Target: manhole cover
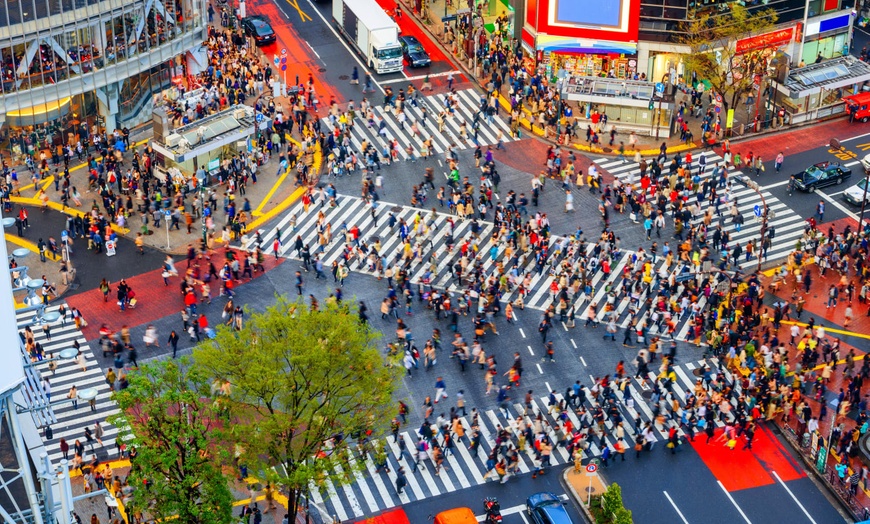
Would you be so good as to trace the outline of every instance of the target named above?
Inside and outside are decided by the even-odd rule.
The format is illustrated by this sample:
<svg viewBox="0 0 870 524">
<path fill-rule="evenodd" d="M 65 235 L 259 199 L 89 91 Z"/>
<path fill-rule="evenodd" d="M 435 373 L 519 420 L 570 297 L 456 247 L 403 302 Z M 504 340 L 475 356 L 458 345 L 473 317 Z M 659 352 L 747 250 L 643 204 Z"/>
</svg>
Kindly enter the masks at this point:
<svg viewBox="0 0 870 524">
<path fill-rule="evenodd" d="M 321 73 L 325 72 L 328 70 L 325 68 L 320 68 L 317 70 Z"/>
<path fill-rule="evenodd" d="M 696 368 L 692 370 L 692 373 L 697 377 L 702 377 L 704 372 L 703 369 L 704 368 Z"/>
<path fill-rule="evenodd" d="M 583 489 L 588 493 L 595 493 L 596 489 L 597 488 L 590 486 L 588 486 Z"/>
<path fill-rule="evenodd" d="M 648 400 L 649 399 L 652 397 L 652 390 L 645 390 L 641 392 L 641 396 L 644 398 Z"/>
<path fill-rule="evenodd" d="M 349 76 L 347 75 L 340 75 L 339 78 L 341 80 L 345 80 L 349 79 Z"/>
</svg>

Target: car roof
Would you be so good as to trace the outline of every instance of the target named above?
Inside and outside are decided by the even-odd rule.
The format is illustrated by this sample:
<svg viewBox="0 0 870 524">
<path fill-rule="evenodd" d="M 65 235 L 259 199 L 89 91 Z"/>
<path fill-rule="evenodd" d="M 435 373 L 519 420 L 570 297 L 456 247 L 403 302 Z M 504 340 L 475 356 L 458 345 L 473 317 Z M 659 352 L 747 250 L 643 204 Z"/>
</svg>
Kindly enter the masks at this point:
<svg viewBox="0 0 870 524">
<path fill-rule="evenodd" d="M 404 42 L 407 44 L 420 44 L 420 42 L 415 36 L 409 35 L 404 35 L 399 37 L 399 40 Z"/>
<path fill-rule="evenodd" d="M 271 27 L 269 23 L 265 20 L 258 16 L 251 16 L 253 17 L 248 17 L 244 20 L 256 27 L 261 27 L 265 26 L 267 27 Z"/>
<path fill-rule="evenodd" d="M 554 494 L 550 492 L 539 492 L 528 497 L 528 501 L 533 504 L 539 504 L 543 502 L 554 501 L 561 503 L 560 499 Z"/>
</svg>

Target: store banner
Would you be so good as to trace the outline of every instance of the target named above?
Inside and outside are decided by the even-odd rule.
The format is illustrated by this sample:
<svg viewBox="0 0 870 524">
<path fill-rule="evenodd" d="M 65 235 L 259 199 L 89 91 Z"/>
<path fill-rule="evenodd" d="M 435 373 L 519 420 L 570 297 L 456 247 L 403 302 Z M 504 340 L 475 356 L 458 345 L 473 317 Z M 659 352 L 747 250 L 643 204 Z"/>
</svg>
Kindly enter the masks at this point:
<svg viewBox="0 0 870 524">
<path fill-rule="evenodd" d="M 755 50 L 782 46 L 788 44 L 793 40 L 795 29 L 794 27 L 787 28 L 743 39 L 736 42 L 736 53 L 741 54 Z"/>
</svg>

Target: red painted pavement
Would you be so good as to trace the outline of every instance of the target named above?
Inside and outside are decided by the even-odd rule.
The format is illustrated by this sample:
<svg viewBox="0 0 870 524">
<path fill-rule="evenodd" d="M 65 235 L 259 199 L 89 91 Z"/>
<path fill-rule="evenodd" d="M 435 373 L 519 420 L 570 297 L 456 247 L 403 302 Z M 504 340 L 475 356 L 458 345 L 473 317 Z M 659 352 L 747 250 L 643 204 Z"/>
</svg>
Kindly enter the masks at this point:
<svg viewBox="0 0 870 524">
<path fill-rule="evenodd" d="M 739 153 L 743 156 L 750 152 L 760 155 L 765 162 L 774 160 L 781 150 L 787 158 L 791 155 L 822 147 L 827 147 L 831 138 L 836 138 L 840 140 L 870 132 L 870 126 L 863 127 L 859 124 L 849 123 L 847 119 L 841 118 L 824 123 L 807 126 L 784 132 L 766 135 L 742 141 L 732 143 L 732 150 Z M 856 144 L 850 142 L 843 145 L 848 147 Z M 717 152 L 721 152 L 721 148 L 717 147 Z M 870 142 L 870 137 L 865 141 Z"/>
<path fill-rule="evenodd" d="M 695 437 L 695 442 L 689 442 L 716 479 L 721 482 L 727 491 L 731 492 L 773 484 L 775 480 L 771 473 L 775 471 L 785 482 L 806 476 L 794 462 L 779 442 L 768 430 L 760 428 L 756 430 L 751 450 L 741 450 L 746 440 L 740 437 L 734 450 L 729 449 L 721 438 L 723 431 L 717 430 L 713 439 L 706 445 L 706 436 L 702 433 Z"/>
<path fill-rule="evenodd" d="M 401 34 L 415 36 L 421 43 L 423 47 L 429 55 L 432 62 L 444 62 L 452 66 L 452 62 L 450 60 L 436 43 L 432 41 L 427 32 L 422 30 L 410 17 L 404 16 L 396 18 L 394 14 L 397 3 L 392 0 L 377 0 L 379 5 L 391 16 L 398 26 Z M 422 71 L 424 72 L 419 74 L 425 74 L 425 69 L 408 71 Z"/>
<path fill-rule="evenodd" d="M 137 306 L 133 309 L 119 310 L 116 298 L 117 281 L 110 283 L 112 289 L 108 302 L 104 302 L 103 296 L 99 289 L 84 292 L 67 298 L 67 303 L 72 307 L 78 308 L 89 325 L 82 330 L 89 341 L 99 338 L 99 330 L 102 324 L 106 324 L 113 331 L 119 330 L 124 325 L 131 327 L 142 325 L 172 315 L 179 315 L 184 306 L 180 290 L 181 277 L 170 277 L 168 286 L 164 285 L 161 268 L 126 279 L 127 283 L 136 294 Z M 264 267 L 267 272 L 282 263 L 284 259 L 275 260 L 274 256 L 266 255 L 264 259 Z M 220 249 L 212 257 L 219 271 L 223 262 L 225 249 Z M 219 282 L 210 283 L 212 299 L 216 298 L 220 289 Z M 187 267 L 186 261 L 176 261 L 176 267 L 182 277 Z M 219 319 L 210 319 L 209 325 L 214 326 Z M 254 278 L 261 276 L 264 272 L 253 272 Z"/>
<path fill-rule="evenodd" d="M 255 0 L 247 2 L 246 7 L 247 14 L 263 15 L 269 19 L 277 37 L 276 43 L 261 47 L 268 61 L 273 67 L 274 72 L 283 80 L 283 73 L 279 66 L 275 68 L 273 60 L 276 53 L 280 60 L 282 49 L 287 49 L 287 66 L 286 77 L 289 84 L 294 85 L 297 74 L 301 83 L 307 82 L 309 72 L 313 75 L 315 89 L 321 104 L 327 104 L 331 96 L 338 102 L 342 103 L 347 102 L 339 91 L 330 85 L 321 81 L 319 77 L 319 70 L 323 65 L 306 42 L 293 28 L 276 4 L 268 0 Z M 295 20 L 300 17 L 291 4 L 286 7 L 294 23 L 315 23 L 311 21 Z M 307 3 L 303 3 L 302 7 L 311 8 Z M 310 14 L 306 11 L 307 18 L 317 14 Z"/>
</svg>

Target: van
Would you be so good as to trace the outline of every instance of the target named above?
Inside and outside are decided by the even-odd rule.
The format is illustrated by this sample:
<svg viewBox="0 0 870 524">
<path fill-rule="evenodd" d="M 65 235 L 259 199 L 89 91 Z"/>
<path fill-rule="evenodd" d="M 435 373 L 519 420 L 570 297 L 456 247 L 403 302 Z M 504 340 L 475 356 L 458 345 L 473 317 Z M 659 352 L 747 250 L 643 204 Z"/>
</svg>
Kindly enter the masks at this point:
<svg viewBox="0 0 870 524">
<path fill-rule="evenodd" d="M 870 119 L 870 92 L 860 92 L 860 93 L 844 97 L 843 100 L 846 105 L 846 111 L 850 118 L 850 121 L 860 120 L 862 122 L 868 122 Z"/>
<path fill-rule="evenodd" d="M 397 508 L 363 520 L 358 521 L 354 524 L 411 524 L 406 514 L 403 509 Z"/>
<path fill-rule="evenodd" d="M 434 524 L 477 524 L 477 520 L 472 509 L 465 507 L 448 510 L 437 514 L 434 520 Z"/>
</svg>

